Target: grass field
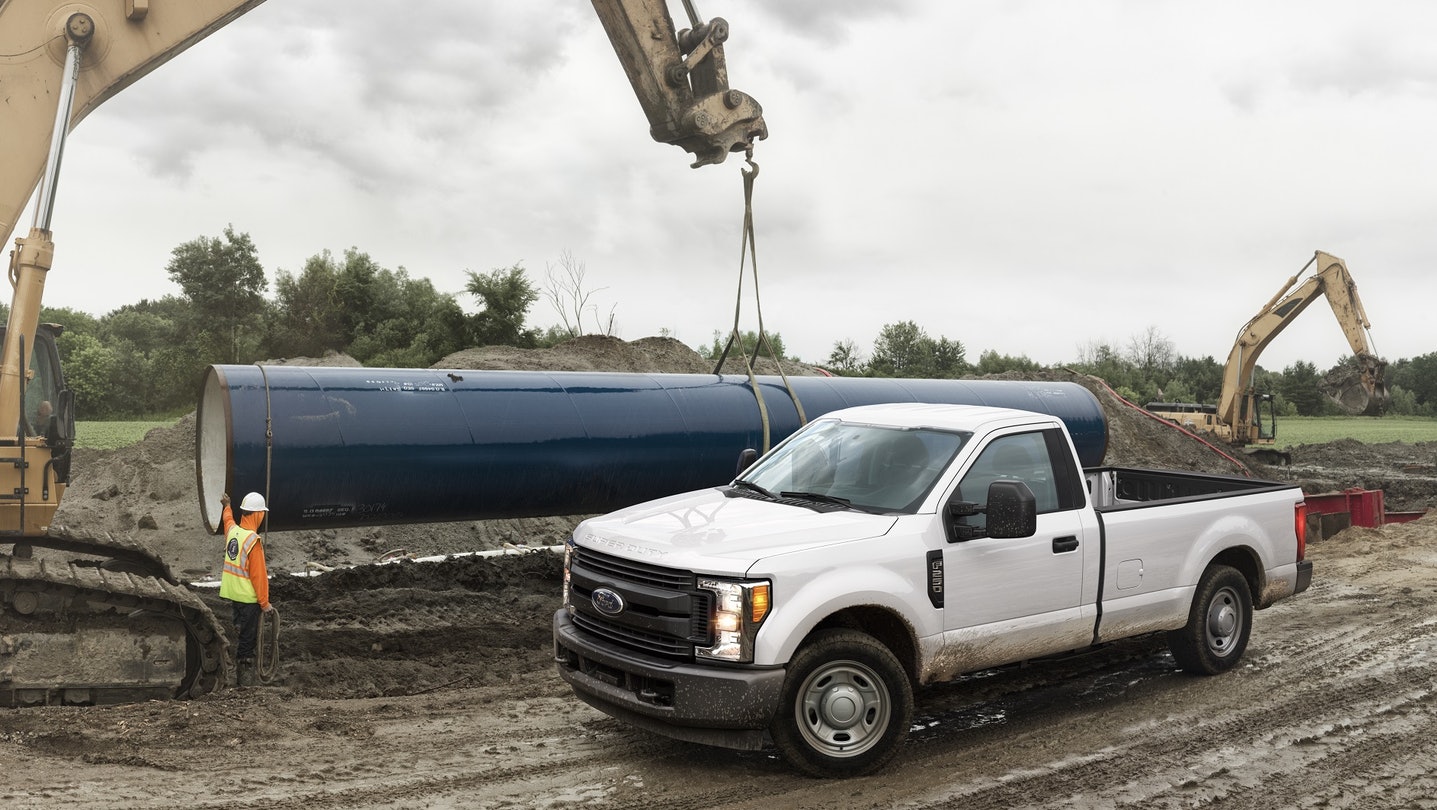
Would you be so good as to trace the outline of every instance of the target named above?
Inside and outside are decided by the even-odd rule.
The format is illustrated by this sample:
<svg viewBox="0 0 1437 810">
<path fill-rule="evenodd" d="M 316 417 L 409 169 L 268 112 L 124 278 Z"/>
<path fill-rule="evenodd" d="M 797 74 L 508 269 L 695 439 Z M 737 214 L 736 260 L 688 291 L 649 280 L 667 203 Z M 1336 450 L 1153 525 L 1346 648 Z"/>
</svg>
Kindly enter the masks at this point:
<svg viewBox="0 0 1437 810">
<path fill-rule="evenodd" d="M 117 421 L 113 422 L 91 421 L 76 422 L 76 447 L 94 449 L 114 449 L 135 444 L 142 440 L 149 431 L 158 427 L 167 427 L 173 425 L 177 420 L 167 421 Z"/>
<path fill-rule="evenodd" d="M 1401 441 L 1411 443 L 1437 440 L 1437 419 L 1415 417 L 1385 416 L 1380 418 L 1360 417 L 1278 417 L 1276 446 L 1282 448 L 1300 444 L 1319 444 L 1347 438 L 1371 444 Z"/>
</svg>

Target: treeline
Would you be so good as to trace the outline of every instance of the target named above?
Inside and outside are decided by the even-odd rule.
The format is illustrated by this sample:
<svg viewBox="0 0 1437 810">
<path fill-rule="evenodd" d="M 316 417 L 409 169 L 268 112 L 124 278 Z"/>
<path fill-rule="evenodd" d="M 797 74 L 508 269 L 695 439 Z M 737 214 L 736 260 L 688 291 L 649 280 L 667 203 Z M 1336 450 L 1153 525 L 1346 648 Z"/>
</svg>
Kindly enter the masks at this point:
<svg viewBox="0 0 1437 810">
<path fill-rule="evenodd" d="M 59 342 L 63 369 L 82 419 L 97 420 L 180 415 L 194 409 L 201 372 L 209 364 L 246 364 L 266 359 L 346 353 L 368 366 L 425 367 L 462 348 L 494 344 L 534 346 L 568 336 L 523 327 L 529 309 L 541 294 L 519 265 L 482 274 L 470 271 L 466 290 L 480 306 L 477 314 L 465 314 L 454 294 L 437 291 L 429 280 L 380 267 L 365 253 L 351 249 L 338 258 L 326 251 L 310 258 L 298 273 L 278 272 L 273 297 L 250 235 L 226 228 L 221 238 L 202 237 L 173 249 L 166 271 L 182 293 L 122 306 L 99 318 L 68 308 L 42 308 L 41 319 L 67 327 Z"/>
<path fill-rule="evenodd" d="M 1092 343 L 1079 349 L 1077 359 L 1060 367 L 1103 378 L 1122 397 L 1140 405 L 1157 401 L 1217 404 L 1223 384 L 1223 364 L 1211 356 L 1196 358 L 1179 355 L 1172 344 L 1153 326 L 1118 347 L 1105 343 Z M 865 358 L 852 340 L 836 341 L 825 366 L 830 372 L 850 376 L 929 378 L 957 378 L 1014 372 L 1030 373 L 1047 369 L 1026 356 L 1005 355 L 993 350 L 982 351 L 976 362 L 969 362 L 963 343 L 944 337 L 933 338 L 911 320 L 883 326 L 875 340 L 872 354 Z M 1308 361 L 1298 361 L 1278 372 L 1257 367 L 1254 384 L 1259 392 L 1273 394 L 1279 415 L 1339 415 L 1343 411 L 1320 390 L 1323 378 L 1354 360 L 1345 356 L 1324 372 Z M 1391 400 L 1388 413 L 1437 417 L 1437 351 L 1389 363 L 1385 378 Z"/>
<path fill-rule="evenodd" d="M 429 280 L 378 266 L 367 254 L 351 248 L 339 258 L 326 251 L 309 258 L 298 272 L 278 271 L 272 293 L 251 238 L 230 228 L 220 237 L 202 237 L 173 249 L 166 271 L 181 293 L 125 305 L 101 317 L 65 308 L 43 308 L 41 318 L 67 327 L 59 343 L 67 383 L 75 393 L 77 412 L 86 420 L 176 416 L 194 409 L 201 372 L 209 364 L 249 364 L 260 360 L 344 353 L 371 367 L 428 367 L 460 349 L 484 345 L 549 346 L 584 333 L 613 334 L 614 313 L 598 318 L 583 264 L 566 252 L 538 286 L 519 264 L 485 273 L 469 272 L 464 294 L 471 296 L 478 311 L 466 314 L 455 294 L 437 291 Z M 1123 396 L 1139 404 L 1156 400 L 1216 403 L 1222 385 L 1222 366 L 1216 359 L 1182 357 L 1154 327 L 1118 347 L 1098 342 L 1081 348 L 1076 359 L 1062 367 L 1103 378 Z M 954 378 L 1045 369 L 1029 358 L 985 350 L 972 362 L 962 341 L 932 336 L 911 320 L 884 325 L 866 357 L 852 340 L 837 341 L 823 366 L 835 374 L 911 378 Z M 1337 412 L 1318 387 L 1323 375 L 1312 363 L 1298 362 L 1280 371 L 1257 370 L 1258 389 L 1276 396 L 1280 415 L 1321 415 Z M 1390 363 L 1387 374 L 1393 413 L 1437 416 L 1437 356 L 1436 352 Z M 546 299 L 561 322 L 545 331 L 525 326 L 531 306 Z M 697 348 L 702 356 L 717 357 L 727 339 L 716 334 L 712 345 Z M 772 350 L 786 358 L 780 334 L 768 334 Z M 753 350 L 753 332 L 734 353 Z M 593 329 L 580 325 L 589 316 Z"/>
</svg>

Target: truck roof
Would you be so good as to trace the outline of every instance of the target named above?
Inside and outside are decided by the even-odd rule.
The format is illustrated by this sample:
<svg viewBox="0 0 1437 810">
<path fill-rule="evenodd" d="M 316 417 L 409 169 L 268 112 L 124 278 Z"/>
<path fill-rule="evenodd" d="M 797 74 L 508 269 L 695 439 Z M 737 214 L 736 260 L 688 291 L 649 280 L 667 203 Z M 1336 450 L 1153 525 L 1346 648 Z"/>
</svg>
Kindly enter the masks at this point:
<svg viewBox="0 0 1437 810">
<path fill-rule="evenodd" d="M 851 407 L 823 414 L 822 419 L 837 419 L 850 422 L 908 428 L 926 427 L 947 430 L 959 430 L 977 432 L 1015 424 L 1061 424 L 1061 419 L 1051 415 L 1017 409 L 983 406 L 933 403 L 886 403 Z"/>
</svg>

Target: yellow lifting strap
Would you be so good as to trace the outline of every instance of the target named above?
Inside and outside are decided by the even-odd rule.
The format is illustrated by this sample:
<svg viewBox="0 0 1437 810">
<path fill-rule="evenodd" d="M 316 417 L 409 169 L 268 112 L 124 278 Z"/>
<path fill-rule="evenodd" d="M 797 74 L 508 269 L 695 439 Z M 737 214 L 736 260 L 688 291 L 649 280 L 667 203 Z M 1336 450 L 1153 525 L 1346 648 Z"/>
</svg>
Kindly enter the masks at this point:
<svg viewBox="0 0 1437 810">
<path fill-rule="evenodd" d="M 773 348 L 764 329 L 758 285 L 758 267 L 753 222 L 752 200 L 754 181 L 759 172 L 759 166 L 753 161 L 751 147 L 746 153 L 746 161 L 753 170 L 741 170 L 744 188 L 744 219 L 734 323 L 728 339 L 714 366 L 714 374 L 720 374 L 729 352 L 736 342 L 745 361 L 744 366 L 759 409 L 763 432 L 763 453 L 771 448 L 771 434 L 769 413 L 757 380 L 754 365 L 761 348 L 767 350 L 768 356 L 776 365 L 785 387 L 796 409 L 800 427 L 807 421 L 801 402 L 783 368 L 782 359 Z M 739 328 L 742 305 L 742 293 L 745 263 L 752 257 L 754 297 L 758 323 L 757 339 L 751 353 L 745 350 Z"/>
</svg>

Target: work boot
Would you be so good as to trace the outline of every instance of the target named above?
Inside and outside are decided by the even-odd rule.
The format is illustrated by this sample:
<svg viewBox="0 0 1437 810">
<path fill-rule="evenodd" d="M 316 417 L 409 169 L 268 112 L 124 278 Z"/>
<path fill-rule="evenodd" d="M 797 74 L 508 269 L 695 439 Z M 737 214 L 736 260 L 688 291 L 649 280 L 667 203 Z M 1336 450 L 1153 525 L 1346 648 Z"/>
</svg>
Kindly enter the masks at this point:
<svg viewBox="0 0 1437 810">
<path fill-rule="evenodd" d="M 255 660 L 251 658 L 237 660 L 237 687 L 252 687 L 256 685 L 256 677 Z"/>
</svg>

